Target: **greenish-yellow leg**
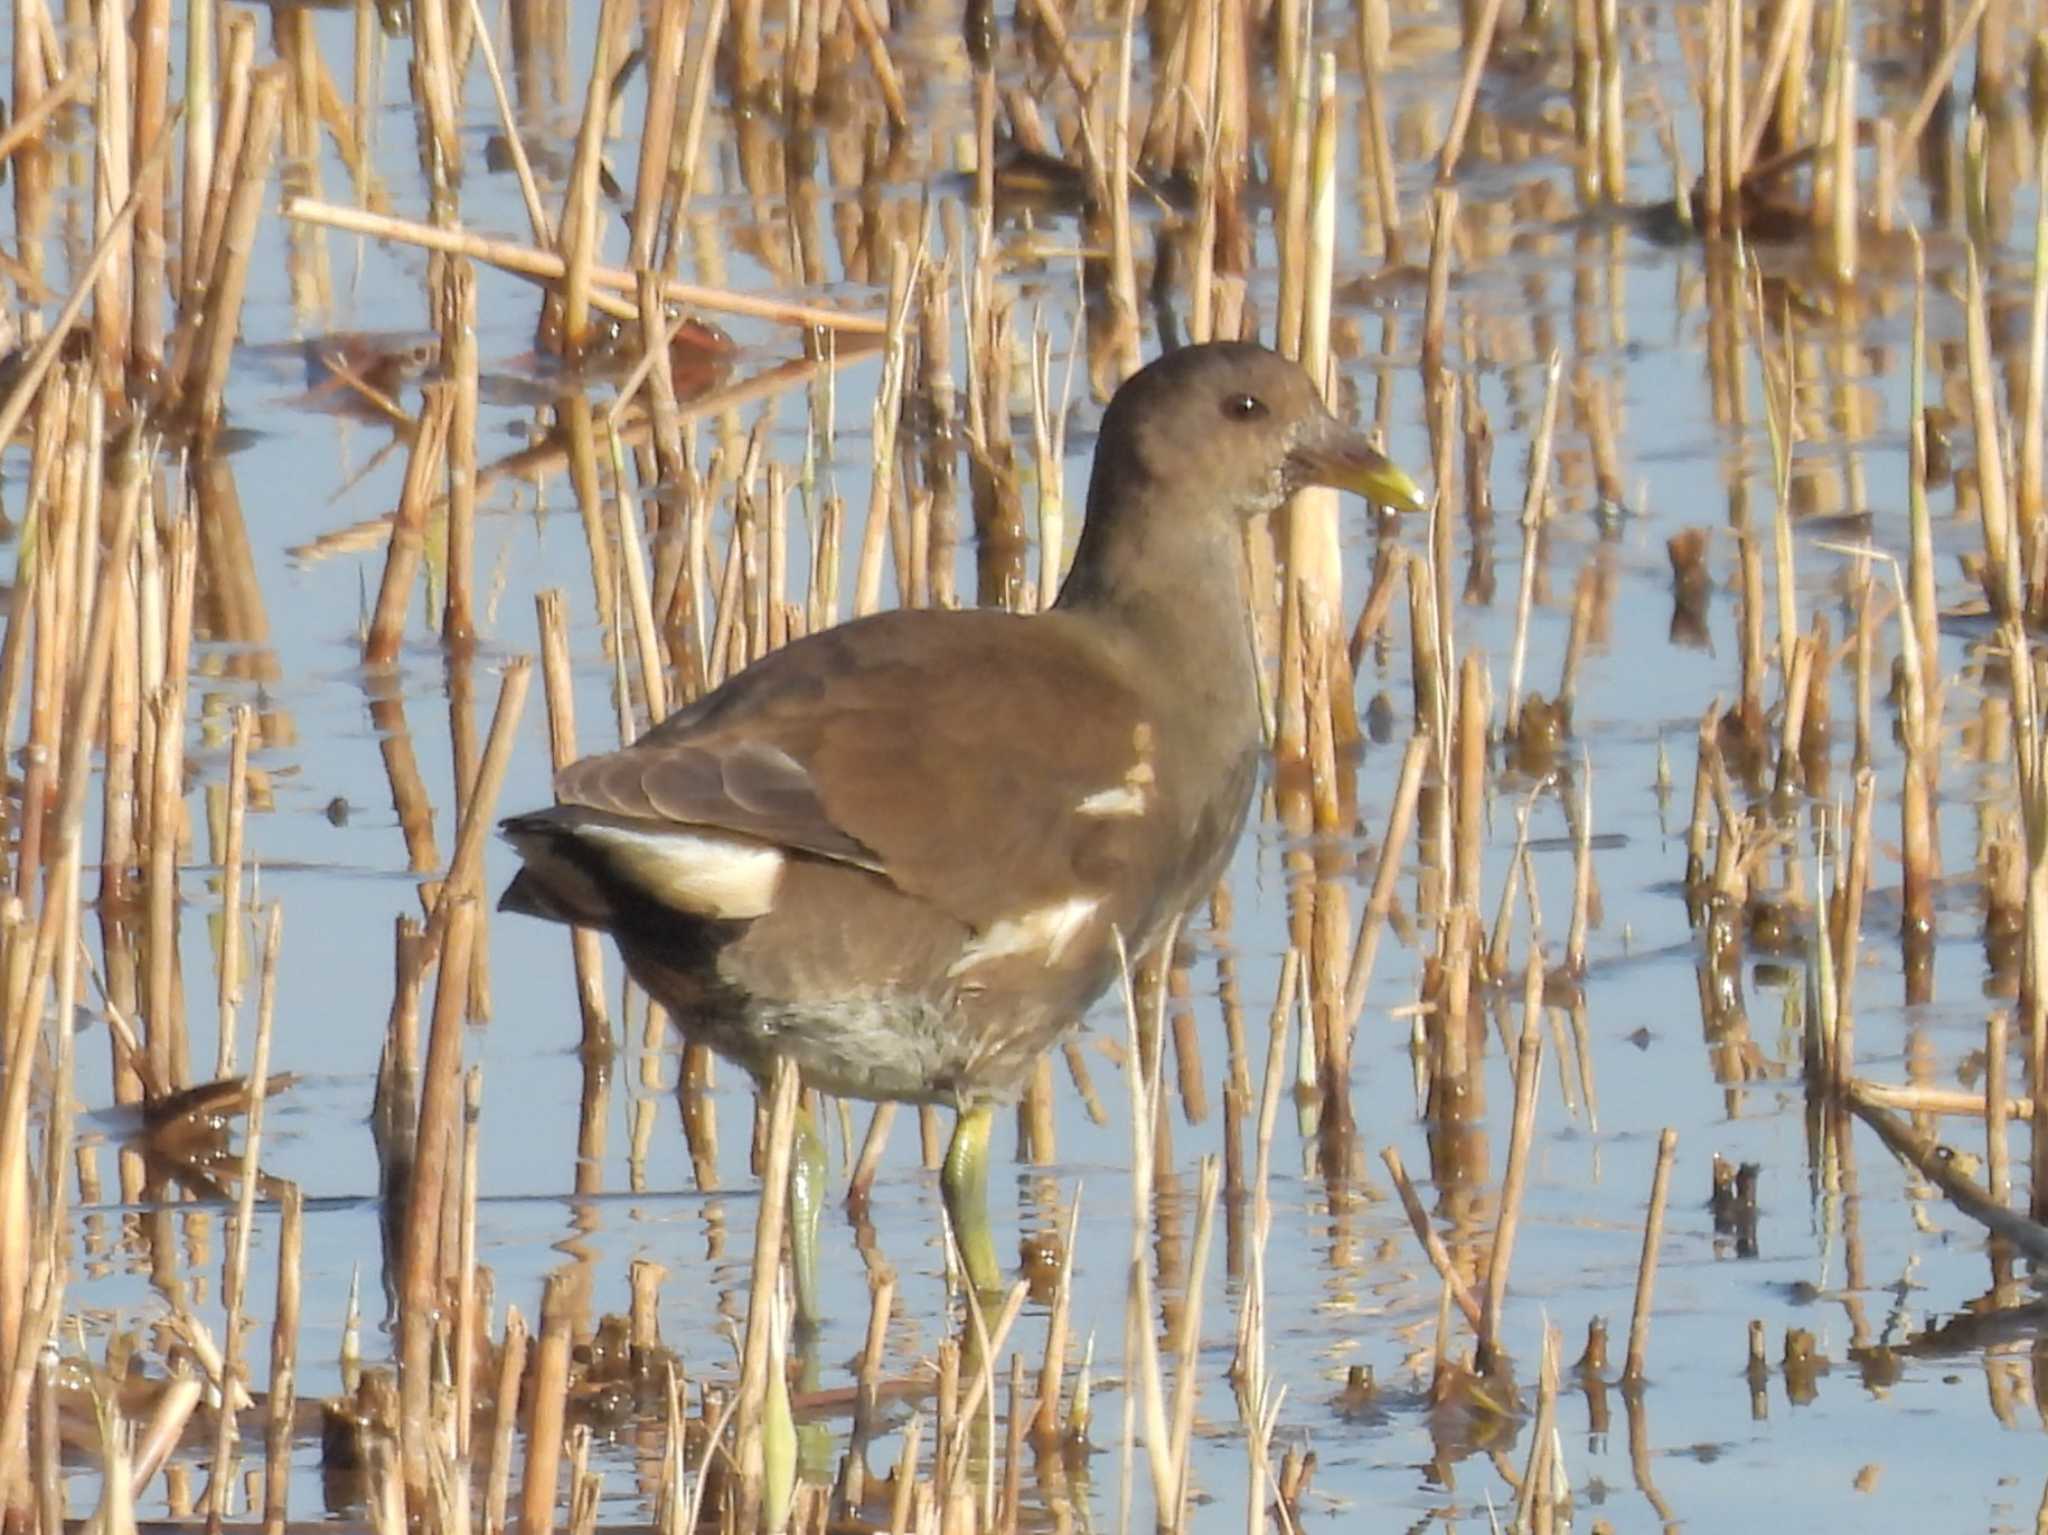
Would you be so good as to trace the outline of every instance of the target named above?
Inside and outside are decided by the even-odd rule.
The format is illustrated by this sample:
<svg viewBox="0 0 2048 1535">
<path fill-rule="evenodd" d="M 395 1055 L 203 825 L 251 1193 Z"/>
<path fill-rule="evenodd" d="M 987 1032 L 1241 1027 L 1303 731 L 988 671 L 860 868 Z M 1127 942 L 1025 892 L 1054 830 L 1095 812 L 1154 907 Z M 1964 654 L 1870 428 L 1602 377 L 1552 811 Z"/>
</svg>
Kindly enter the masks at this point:
<svg viewBox="0 0 2048 1535">
<path fill-rule="evenodd" d="M 818 1247 L 819 1219 L 825 1195 L 826 1169 L 824 1150 L 808 1105 L 799 1109 L 789 1176 L 788 1215 L 797 1325 L 800 1332 L 814 1331 L 822 1321 L 822 1309 L 818 1286 Z"/>
<path fill-rule="evenodd" d="M 994 1109 L 984 1104 L 961 1110 L 946 1155 L 941 1176 L 942 1190 L 956 1241 L 966 1266 L 969 1282 L 982 1294 L 997 1292 L 1002 1288 L 988 1214 L 987 1195 L 989 1142 L 994 1122 Z"/>
</svg>

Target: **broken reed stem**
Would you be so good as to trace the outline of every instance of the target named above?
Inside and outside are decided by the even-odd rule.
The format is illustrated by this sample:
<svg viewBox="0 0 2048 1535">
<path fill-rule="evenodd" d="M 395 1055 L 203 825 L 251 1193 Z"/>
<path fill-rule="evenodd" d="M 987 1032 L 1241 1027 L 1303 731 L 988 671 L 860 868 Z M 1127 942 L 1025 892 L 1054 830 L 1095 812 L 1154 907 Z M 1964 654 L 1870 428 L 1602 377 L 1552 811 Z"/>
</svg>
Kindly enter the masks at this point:
<svg viewBox="0 0 2048 1535">
<path fill-rule="evenodd" d="M 442 901 L 435 911 L 439 964 L 427 1054 L 421 1084 L 412 1176 L 405 1195 L 408 1217 L 397 1285 L 400 1307 L 401 1446 L 407 1450 L 407 1486 L 422 1492 L 427 1488 L 427 1453 L 435 1323 L 440 1292 L 440 1211 L 448 1189 L 450 1161 L 457 1155 L 461 1060 L 478 906 L 474 897 L 459 893 Z"/>
<path fill-rule="evenodd" d="M 1900 122 L 1898 140 L 1901 152 L 1916 152 L 1918 138 L 1949 91 L 1956 68 L 1971 44 L 1988 8 L 1989 0 L 1973 0 L 1968 10 L 1956 23 L 1942 52 L 1929 71 L 1913 107 Z"/>
<path fill-rule="evenodd" d="M 552 587 L 535 595 L 550 753 L 551 770 L 558 773 L 577 757 L 572 670 L 567 629 L 565 592 Z M 604 965 L 600 937 L 594 930 L 578 927 L 571 929 L 571 945 L 583 1037 L 586 1047 L 610 1044 L 607 1002 L 604 991 Z"/>
<path fill-rule="evenodd" d="M 600 199 L 598 177 L 609 105 L 609 81 L 614 40 L 620 31 L 624 10 L 619 0 L 601 0 L 582 113 L 565 192 L 563 214 L 557 237 L 566 264 L 560 289 L 560 351 L 571 358 L 581 354 L 591 339 L 590 312 L 591 273 L 598 253 Z"/>
<path fill-rule="evenodd" d="M 1388 1145 L 1380 1153 L 1398 1192 L 1412 1228 L 1459 1310 L 1476 1334 L 1483 1335 L 1485 1320 L 1483 1308 L 1470 1290 L 1430 1219 L 1406 1171 L 1397 1149 Z"/>
<path fill-rule="evenodd" d="M 462 164 L 458 95 L 449 31 L 449 7 L 439 4 L 415 9 L 411 13 L 415 57 L 410 74 L 413 94 L 426 130 L 419 148 L 436 201 L 460 179 Z"/>
<path fill-rule="evenodd" d="M 771 1317 L 781 1282 L 790 1175 L 801 1086 L 799 1073 L 792 1059 L 780 1055 L 769 1090 L 766 1141 L 750 1283 L 748 1311 L 735 1416 L 733 1453 L 740 1480 L 742 1514 L 747 1515 L 761 1506 L 765 1467 L 762 1429 L 767 1409 Z M 752 1517 L 742 1517 L 741 1528 L 749 1527 Z"/>
<path fill-rule="evenodd" d="M 1914 278 L 1909 387 L 1908 462 L 1909 558 L 1900 618 L 1901 651 L 1907 677 L 1901 703 L 1905 756 L 1900 805 L 1902 856 L 1902 933 L 1910 939 L 1931 937 L 1934 929 L 1934 892 L 1939 851 L 1933 825 L 1933 798 L 1939 766 L 1940 660 L 1932 521 L 1927 492 L 1928 477 L 1925 402 L 1926 360 L 1926 280 L 1924 251 L 1916 235 L 1913 242 Z"/>
<path fill-rule="evenodd" d="M 98 87 L 93 106 L 96 129 L 93 184 L 94 215 L 102 216 L 132 192 L 138 202 L 137 225 L 155 200 L 144 194 L 140 176 L 131 181 L 129 156 L 134 142 L 132 52 L 126 18 L 114 9 L 93 10 L 89 23 Z M 93 363 L 108 394 L 116 398 L 124 383 L 128 356 L 133 270 L 134 241 L 132 224 L 110 269 L 102 276 L 92 315 Z"/>
<path fill-rule="evenodd" d="M 655 267 L 657 241 L 662 228 L 665 192 L 671 176 L 674 128 L 693 0 L 658 0 L 646 28 L 650 40 L 646 45 L 647 97 L 638 140 L 638 159 L 634 193 L 629 218 L 629 267 L 638 272 Z"/>
<path fill-rule="evenodd" d="M 449 894 L 482 896 L 483 851 L 496 818 L 495 807 L 503 784 L 531 680 L 532 658 L 519 654 L 505 663 L 500 689 L 484 751 L 463 812 L 456 843 L 440 899 L 445 900 Z"/>
<path fill-rule="evenodd" d="M 1515 1531 L 1550 1532 L 1559 1528 L 1553 1486 L 1557 1469 L 1554 1454 L 1556 1446 L 1555 1421 L 1560 1349 L 1557 1329 L 1546 1322 L 1542 1331 L 1537 1407 L 1530 1436 L 1528 1460 L 1517 1493 L 1514 1516 L 1509 1527 Z"/>
<path fill-rule="evenodd" d="M 304 1241 L 304 1195 L 297 1183 L 286 1182 L 280 1191 L 277 1286 L 271 1337 L 271 1353 L 266 1398 L 267 1409 L 263 1517 L 264 1535 L 283 1535 L 288 1512 L 296 1391 L 296 1362 L 302 1291 L 302 1257 Z"/>
<path fill-rule="evenodd" d="M 1592 768 L 1590 752 L 1582 752 L 1579 779 L 1579 803 L 1574 832 L 1574 872 L 1573 901 L 1565 959 L 1566 972 L 1577 979 L 1586 975 L 1593 889 L 1592 838 Z"/>
<path fill-rule="evenodd" d="M 1520 1208 L 1533 1134 L 1537 1092 L 1540 1081 L 1542 1045 L 1541 1025 L 1544 958 L 1532 932 L 1524 989 L 1524 1013 L 1514 1072 L 1514 1100 L 1509 1147 L 1501 1184 L 1500 1209 L 1488 1262 L 1483 1321 L 1479 1336 L 1482 1373 L 1500 1353 L 1501 1327 L 1511 1261 L 1519 1226 Z"/>
<path fill-rule="evenodd" d="M 104 227 L 68 298 L 27 360 L 0 408 L 0 443 L 11 443 L 35 400 L 46 376 L 67 343 L 87 303 L 94 297 L 99 280 L 123 249 L 127 232 L 141 202 L 140 192 L 131 194 Z M 145 175 L 152 171 L 167 154 L 180 110 L 172 116 L 142 162 Z"/>
<path fill-rule="evenodd" d="M 60 1268 L 45 1259 L 36 1260 L 24 1280 L 20 1328 L 6 1374 L 0 1380 L 0 1423 L 8 1426 L 0 1435 L 0 1491 L 13 1496 L 21 1460 L 28 1448 L 25 1426 L 29 1415 L 29 1395 L 35 1379 L 37 1362 L 62 1311 L 65 1288 Z M 191 1400 L 196 1404 L 198 1392 L 194 1389 Z"/>
<path fill-rule="evenodd" d="M 220 421 L 229 366 L 241 321 L 241 310 L 257 230 L 267 203 L 270 163 L 278 135 L 288 75 L 281 64 L 257 72 L 253 79 L 247 120 L 195 346 L 179 387 L 185 407 L 207 432 Z"/>
<path fill-rule="evenodd" d="M 1135 6 L 1125 5 L 1118 33 L 1116 92 L 1111 127 L 1111 170 L 1108 189 L 1111 233 L 1110 292 L 1116 307 L 1109 340 L 1115 354 L 1114 375 L 1119 381 L 1135 372 L 1140 364 L 1139 343 L 1140 314 L 1131 212 L 1131 125 Z"/>
<path fill-rule="evenodd" d="M 1271 1214 L 1269 1182 L 1273 1142 L 1286 1066 L 1287 1027 L 1300 985 L 1301 950 L 1291 947 L 1284 957 L 1279 984 L 1269 1017 L 1266 1061 L 1258 1112 L 1254 1166 L 1250 1271 L 1244 1290 L 1238 1321 L 1237 1352 L 1232 1375 L 1243 1383 L 1240 1399 L 1256 1414 L 1267 1396 L 1264 1265 Z M 1252 1443 L 1255 1480 L 1263 1473 L 1262 1448 Z"/>
<path fill-rule="evenodd" d="M 972 1346 L 975 1368 L 967 1388 L 952 1416 L 952 1434 L 942 1435 L 934 1479 L 942 1495 L 960 1488 L 975 1459 L 977 1432 L 985 1443 L 993 1441 L 995 1392 L 992 1360 L 999 1357 L 1029 1294 L 1029 1283 L 1020 1278 L 1011 1285 L 992 1330 L 985 1326 L 978 1297 L 969 1286 L 970 1319 L 976 1333 Z M 982 1456 L 985 1470 L 992 1471 L 992 1465 Z"/>
<path fill-rule="evenodd" d="M 1991 1234 L 2004 1239 L 2033 1264 L 2048 1261 L 2048 1235 L 2039 1224 L 1992 1200 L 1964 1168 L 1966 1164 L 1925 1140 L 1907 1123 L 1864 1098 L 1854 1083 L 1847 1099 L 1859 1118 L 1877 1132 L 1891 1150 L 1931 1182 L 1964 1214 L 1984 1226 Z"/>
<path fill-rule="evenodd" d="M 1511 652 L 1505 732 L 1512 739 L 1518 726 L 1522 682 L 1526 663 L 1528 623 L 1533 603 L 1537 556 L 1548 491 L 1561 382 L 1561 355 L 1554 350 L 1547 365 L 1544 402 L 1535 435 L 1531 439 L 1523 508 L 1520 520 L 1523 538 L 1514 638 Z"/>
<path fill-rule="evenodd" d="M 224 21 L 225 45 L 217 136 L 209 184 L 202 188 L 187 188 L 187 197 L 198 197 L 201 203 L 197 245 L 184 274 L 183 304 L 195 317 L 202 312 L 215 275 L 216 262 L 245 138 L 254 78 L 255 23 L 251 17 L 231 12 Z M 191 344 L 198 336 L 189 319 L 180 338 L 180 349 L 189 367 Z"/>
<path fill-rule="evenodd" d="M 518 123 L 518 119 L 497 56 L 489 24 L 483 13 L 481 0 L 467 0 L 472 35 L 477 39 L 498 112 L 499 123 L 509 150 L 533 238 L 539 247 L 553 247 L 554 232 L 541 201 L 539 189 Z M 637 268 L 649 264 L 636 256 L 633 264 Z M 657 77 L 650 75 L 651 85 Z"/>
<path fill-rule="evenodd" d="M 184 994 L 177 975 L 177 930 L 181 900 L 177 882 L 183 811 L 184 773 L 183 749 L 197 547 L 196 512 L 188 511 L 169 522 L 167 559 L 169 582 L 163 610 L 163 681 L 145 701 L 146 719 L 154 726 L 154 752 L 145 879 L 148 967 L 146 1009 L 148 1055 L 159 1087 L 175 1088 L 186 1084 L 183 1020 Z M 150 512 L 145 508 L 137 532 L 146 538 L 150 531 Z"/>
<path fill-rule="evenodd" d="M 1063 1238 L 1059 1276 L 1047 1321 L 1046 1339 L 1032 1428 L 1034 1443 L 1049 1447 L 1057 1442 L 1059 1433 L 1059 1406 L 1061 1401 L 1072 1305 L 1072 1279 L 1077 1243 L 1081 1193 L 1077 1185 L 1071 1204 Z"/>
<path fill-rule="evenodd" d="M 2001 619 L 2016 618 L 2023 610 L 2019 551 L 2014 548 L 2014 531 L 2003 452 L 2002 413 L 1998 407 L 1985 292 L 1980 262 L 1973 244 L 1967 251 L 1967 298 L 1965 308 L 1969 390 L 1978 451 L 1977 467 L 1984 559 L 1984 587 L 1994 615 Z"/>
<path fill-rule="evenodd" d="M 575 1280 L 569 1272 L 557 1272 L 548 1277 L 543 1294 L 540 1336 L 534 1352 L 530 1415 L 526 1434 L 527 1456 L 522 1487 L 519 1525 L 520 1535 L 550 1535 L 554 1524 L 557 1484 L 564 1434 L 574 1306 Z M 508 1319 L 508 1353 L 510 1349 L 510 1323 Z M 511 1401 L 516 1411 L 516 1393 Z"/>
<path fill-rule="evenodd" d="M 2029 300 L 2029 322 L 2025 372 L 2015 435 L 2018 458 L 2016 500 L 2023 549 L 2034 549 L 2042 516 L 2044 495 L 2043 448 L 2044 414 L 2048 414 L 2048 157 L 2037 157 L 2034 251 Z"/>
<path fill-rule="evenodd" d="M 1858 68 L 1844 36 L 1837 64 L 1836 115 L 1831 130 L 1833 165 L 1832 189 L 1834 196 L 1829 222 L 1832 274 L 1838 284 L 1846 286 L 1854 283 L 1858 267 L 1860 214 L 1856 173 L 1857 121 L 1856 111 Z"/>
<path fill-rule="evenodd" d="M 42 129 L 57 112 L 93 90 L 96 80 L 90 72 L 80 71 L 66 74 L 19 111 L 0 132 L 0 162 L 5 162 L 25 147 L 37 143 Z"/>
<path fill-rule="evenodd" d="M 615 429 L 610 435 L 617 536 L 628 607 L 633 626 L 643 696 L 649 724 L 657 723 L 669 714 L 667 675 L 654 614 L 637 495 L 628 482 L 623 447 Z"/>
<path fill-rule="evenodd" d="M 1458 709 L 1453 728 L 1453 787 L 1455 798 L 1452 903 L 1476 914 L 1480 898 L 1485 821 L 1487 764 L 1487 695 L 1490 689 L 1482 656 L 1468 653 L 1460 663 Z"/>
<path fill-rule="evenodd" d="M 335 205 L 301 196 L 288 199 L 283 211 L 286 218 L 375 238 L 388 239 L 470 258 L 544 283 L 562 280 L 567 264 L 556 254 L 506 241 Z M 887 322 L 867 315 L 665 279 L 661 288 L 663 299 L 709 312 L 868 335 L 883 335 Z M 613 294 L 636 291 L 638 278 L 631 272 L 593 264 L 587 276 L 593 287 Z"/>
<path fill-rule="evenodd" d="M 1170 1520 L 1174 1528 L 1184 1528 L 1192 1479 L 1191 1444 L 1199 1379 L 1202 1305 L 1215 1208 L 1221 1178 L 1219 1160 L 1214 1155 L 1203 1157 L 1199 1169 L 1196 1234 L 1183 1291 L 1180 1324 L 1175 1339 L 1176 1377 L 1172 1419 L 1172 1440 L 1168 1460 L 1172 1470 L 1174 1494 Z"/>
<path fill-rule="evenodd" d="M 674 191 L 670 219 L 671 246 L 689 204 L 701 162 L 700 150 L 714 83 L 714 68 L 721 55 L 721 41 L 729 10 L 729 0 L 714 0 L 697 46 L 698 50 L 691 76 L 680 147 L 671 163 L 681 168 Z"/>
<path fill-rule="evenodd" d="M 382 576 L 364 647 L 364 666 L 381 669 L 395 664 L 401 648 L 414 579 L 423 556 L 426 525 L 434 480 L 439 477 L 455 406 L 455 391 L 447 385 L 428 385 L 421 414 L 392 526 Z"/>
<path fill-rule="evenodd" d="M 1645 1380 L 1644 1366 L 1655 1280 L 1671 1174 L 1678 1136 L 1675 1128 L 1665 1128 L 1660 1137 L 1638 1274 L 1625 1364 L 1622 1379 L 1626 1386 L 1640 1386 Z"/>
<path fill-rule="evenodd" d="M 477 298 L 474 266 L 458 256 L 445 262 L 442 292 L 440 375 L 453 384 L 445 448 L 447 475 L 445 588 L 442 621 L 442 642 L 452 647 L 466 647 L 475 641 L 475 621 L 473 600 L 477 490 L 477 430 L 480 382 L 477 337 Z"/>
<path fill-rule="evenodd" d="M 1784 119 L 1784 98 L 1781 92 L 1788 89 L 1803 94 L 1806 87 L 1802 76 L 1787 72 L 1796 41 L 1802 54 L 1810 44 L 1812 0 L 1780 0 L 1774 9 L 1771 34 L 1765 46 L 1763 68 L 1753 98 L 1755 103 L 1741 136 L 1740 152 L 1732 169 L 1736 185 L 1746 179 L 1773 121 Z"/>
<path fill-rule="evenodd" d="M 1844 887 L 1839 937 L 1836 941 L 1836 1049 L 1831 1057 L 1839 1077 L 1852 1073 L 1854 1061 L 1854 986 L 1858 960 L 1862 914 L 1870 877 L 1876 775 L 1867 767 L 1857 771 Z"/>
<path fill-rule="evenodd" d="M 217 999 L 219 1019 L 215 1079 L 224 1079 L 234 1074 L 236 1013 L 241 997 L 243 886 L 243 864 L 248 792 L 248 760 L 255 724 L 255 712 L 247 705 L 238 705 L 233 712 L 221 886 L 221 939 Z"/>
<path fill-rule="evenodd" d="M 26 964 L 11 958 L 4 1021 L 9 1032 L 4 1078 L 0 1078 L 0 1279 L 7 1287 L 0 1299 L 0 1372 L 14 1370 L 25 1394 L 35 1363 L 26 1353 L 32 1311 L 22 1302 L 32 1269 L 29 1259 L 28 1113 L 45 988 L 61 942 L 68 966 L 72 945 L 64 941 L 76 918 L 79 852 L 96 732 L 89 723 L 100 718 L 110 665 L 115 624 L 106 621 L 91 627 L 69 702 L 68 719 L 81 723 L 66 734 L 56 785 L 54 830 L 44 875 L 46 894 L 32 934 L 18 932 L 13 941 L 28 951 Z M 93 612 L 111 615 L 127 574 L 139 509 L 148 478 L 136 431 L 130 430 L 118 456 L 120 492 L 116 497 L 107 554 L 100 565 Z M 16 1433 L 0 1430 L 0 1463 L 23 1441 Z M 10 1413 L 0 1424 L 18 1424 L 26 1420 Z M 0 1492 L 12 1484 L 0 1475 Z"/>
<path fill-rule="evenodd" d="M 1900 1109 L 1916 1115 L 1939 1115 L 1985 1118 L 1989 1112 L 1986 1097 L 1982 1093 L 1917 1084 L 1888 1084 L 1857 1076 L 1847 1086 L 1857 1099 L 1877 1107 Z M 2032 1095 L 2006 1097 L 2002 1111 L 2006 1118 L 2031 1122 L 2034 1117 Z"/>
<path fill-rule="evenodd" d="M 165 214 L 169 176 L 165 165 L 137 173 L 134 184 L 141 201 L 133 227 L 130 328 L 126 343 L 132 376 L 149 377 L 161 362 L 167 272 Z M 133 108 L 129 131 L 131 144 L 153 143 L 162 133 L 168 111 L 172 0 L 140 0 L 129 19 L 129 42 L 133 57 Z M 110 131 L 112 120 L 101 112 L 98 126 Z"/>
<path fill-rule="evenodd" d="M 853 609 L 856 618 L 877 612 L 881 605 L 881 588 L 888 535 L 896 496 L 895 453 L 907 372 L 907 336 L 916 273 L 921 264 L 921 252 L 911 253 L 899 242 L 891 248 L 888 317 L 880 387 L 872 413 L 872 462 L 867 513 L 857 565 Z M 720 621 L 725 622 L 725 605 L 721 602 Z"/>
<path fill-rule="evenodd" d="M 465 1074 L 459 1186 L 457 1192 L 457 1223 L 452 1316 L 454 1451 L 463 1465 L 471 1464 L 477 1349 L 489 1315 L 478 1315 L 477 1212 L 482 1081 L 481 1067 L 472 1066 Z M 444 1279 L 450 1268 L 444 1242 L 441 1267 Z"/>
<path fill-rule="evenodd" d="M 1455 175 L 1473 112 L 1480 83 L 1491 56 L 1492 43 L 1502 8 L 1502 0 L 1480 0 L 1480 8 L 1466 46 L 1464 64 L 1449 126 L 1439 154 L 1436 180 L 1439 185 L 1448 184 Z"/>
<path fill-rule="evenodd" d="M 514 1445 L 519 1416 L 521 1390 L 528 1352 L 528 1329 L 517 1306 L 508 1306 L 494 1395 L 495 1406 L 489 1456 L 485 1478 L 484 1527 L 488 1535 L 501 1535 L 505 1528 Z"/>
<path fill-rule="evenodd" d="M 1985 1051 L 1986 1151 L 1985 1168 L 1986 1186 L 1991 1200 L 2002 1206 L 2009 1204 L 2011 1193 L 2006 1109 L 2009 1071 L 2007 1055 L 2009 1015 L 2004 1008 L 1993 1008 L 1987 1013 Z"/>
<path fill-rule="evenodd" d="M 258 1179 L 268 1071 L 276 1009 L 277 979 L 283 917 L 281 906 L 273 901 L 269 907 L 261 960 L 258 1019 L 248 1091 L 232 1254 L 224 1284 L 226 1319 L 220 1373 L 221 1395 L 213 1448 L 214 1473 L 209 1485 L 209 1519 L 218 1520 L 225 1516 L 232 1479 L 220 1472 L 230 1464 L 230 1450 L 236 1438 L 235 1406 L 248 1373 L 242 1358 L 243 1322 L 249 1252 Z"/>
</svg>

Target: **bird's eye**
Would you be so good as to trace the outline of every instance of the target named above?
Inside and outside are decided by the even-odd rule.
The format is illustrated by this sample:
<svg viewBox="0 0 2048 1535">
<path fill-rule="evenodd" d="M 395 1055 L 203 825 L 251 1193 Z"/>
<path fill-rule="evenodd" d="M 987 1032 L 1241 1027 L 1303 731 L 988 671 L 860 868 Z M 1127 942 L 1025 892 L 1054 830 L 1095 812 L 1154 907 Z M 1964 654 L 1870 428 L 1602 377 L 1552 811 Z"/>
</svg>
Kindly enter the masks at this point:
<svg viewBox="0 0 2048 1535">
<path fill-rule="evenodd" d="M 1237 421 L 1250 421 L 1262 418 L 1268 414 L 1268 407 L 1260 400 L 1246 392 L 1225 397 L 1222 406 L 1223 414 L 1229 419 Z"/>
</svg>

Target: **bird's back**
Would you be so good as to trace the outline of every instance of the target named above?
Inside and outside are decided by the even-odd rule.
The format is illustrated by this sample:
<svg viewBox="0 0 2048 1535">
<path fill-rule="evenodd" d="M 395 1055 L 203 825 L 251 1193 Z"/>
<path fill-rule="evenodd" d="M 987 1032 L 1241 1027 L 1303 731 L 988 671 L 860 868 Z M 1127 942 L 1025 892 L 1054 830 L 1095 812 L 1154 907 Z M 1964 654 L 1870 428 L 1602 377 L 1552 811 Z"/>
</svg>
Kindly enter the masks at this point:
<svg viewBox="0 0 2048 1535">
<path fill-rule="evenodd" d="M 831 629 L 772 654 L 626 749 L 575 764 L 558 779 L 559 806 L 505 823 L 526 861 L 506 904 L 615 933 L 632 972 L 690 1033 L 758 1072 L 788 1052 L 815 1086 L 850 1096 L 925 1101 L 1005 1097 L 1114 976 L 1117 935 L 1136 956 L 1213 880 L 1241 825 L 1255 770 L 1255 743 L 1244 729 L 1177 731 L 1106 623 L 1087 615 L 977 612 L 901 611 Z"/>
</svg>

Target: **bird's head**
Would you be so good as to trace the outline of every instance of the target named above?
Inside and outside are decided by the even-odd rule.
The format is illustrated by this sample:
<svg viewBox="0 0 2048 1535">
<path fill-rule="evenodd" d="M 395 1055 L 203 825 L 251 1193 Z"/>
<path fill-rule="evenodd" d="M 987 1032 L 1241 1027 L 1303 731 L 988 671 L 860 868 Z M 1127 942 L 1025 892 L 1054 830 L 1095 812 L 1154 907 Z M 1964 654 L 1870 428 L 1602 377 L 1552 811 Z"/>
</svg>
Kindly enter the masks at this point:
<svg viewBox="0 0 2048 1535">
<path fill-rule="evenodd" d="M 1252 342 L 1219 342 L 1187 347 L 1167 354 L 1126 380 L 1105 411 L 1096 456 L 1097 485 L 1091 493 L 1090 517 L 1097 513 L 1098 492 L 1129 494 L 1132 480 L 1193 506 L 1215 507 L 1242 517 L 1273 510 L 1295 491 L 1314 484 L 1348 490 L 1390 508 L 1418 512 L 1425 500 L 1414 479 L 1328 410 L 1311 379 L 1298 364 Z"/>
</svg>

